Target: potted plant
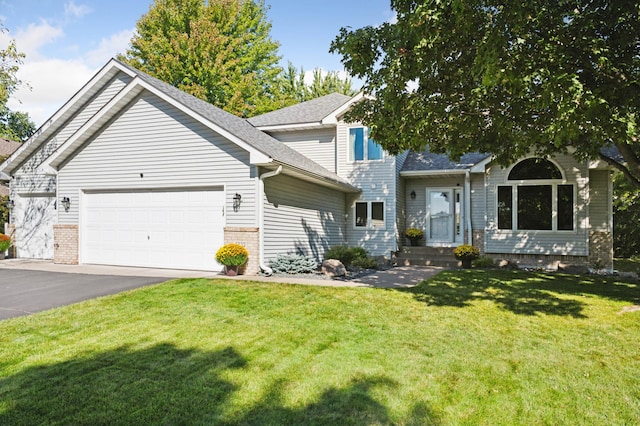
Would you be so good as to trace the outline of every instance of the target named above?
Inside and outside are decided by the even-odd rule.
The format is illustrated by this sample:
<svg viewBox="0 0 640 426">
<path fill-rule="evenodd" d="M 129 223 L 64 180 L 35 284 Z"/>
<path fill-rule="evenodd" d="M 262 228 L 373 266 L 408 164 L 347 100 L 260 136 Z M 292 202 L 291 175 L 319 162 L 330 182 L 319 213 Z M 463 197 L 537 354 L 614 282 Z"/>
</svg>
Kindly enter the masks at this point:
<svg viewBox="0 0 640 426">
<path fill-rule="evenodd" d="M 225 266 L 226 275 L 230 276 L 234 276 L 238 274 L 238 268 L 243 265 L 245 265 L 248 259 L 248 252 L 245 247 L 239 244 L 231 243 L 223 246 L 218 250 L 215 257 L 217 262 Z"/>
<path fill-rule="evenodd" d="M 479 249 L 471 245 L 465 244 L 456 247 L 453 251 L 453 253 L 456 258 L 462 262 L 462 267 L 466 269 L 470 269 L 473 261 L 479 257 Z"/>
<path fill-rule="evenodd" d="M 11 238 L 7 235 L 0 233 L 0 259 L 4 259 L 5 255 L 5 252 L 8 250 L 11 245 Z"/>
<path fill-rule="evenodd" d="M 409 228 L 405 231 L 405 235 L 410 241 L 411 246 L 416 246 L 418 245 L 418 241 L 424 237 L 424 232 L 417 228 L 415 228 L 411 227 L 413 228 Z"/>
</svg>

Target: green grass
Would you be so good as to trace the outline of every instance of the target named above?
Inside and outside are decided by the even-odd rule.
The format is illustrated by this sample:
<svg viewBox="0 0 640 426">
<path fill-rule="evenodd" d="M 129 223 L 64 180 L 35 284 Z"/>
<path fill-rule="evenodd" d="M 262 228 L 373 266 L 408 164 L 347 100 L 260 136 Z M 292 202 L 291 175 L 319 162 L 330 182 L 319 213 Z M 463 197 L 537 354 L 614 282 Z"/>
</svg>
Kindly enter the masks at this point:
<svg viewBox="0 0 640 426">
<path fill-rule="evenodd" d="M 619 270 L 617 271 L 634 272 L 640 274 L 640 257 L 633 257 L 631 258 L 618 258 L 614 259 L 614 269 Z"/>
<path fill-rule="evenodd" d="M 495 271 L 447 271 L 411 290 L 330 288 L 200 279 L 180 280 L 29 316 L 0 322 L 0 425 L 115 424 L 354 424 L 437 424 L 521 424 L 614 425 L 637 424 L 640 417 L 640 312 L 627 309 L 640 303 L 639 284 L 598 277 Z"/>
</svg>

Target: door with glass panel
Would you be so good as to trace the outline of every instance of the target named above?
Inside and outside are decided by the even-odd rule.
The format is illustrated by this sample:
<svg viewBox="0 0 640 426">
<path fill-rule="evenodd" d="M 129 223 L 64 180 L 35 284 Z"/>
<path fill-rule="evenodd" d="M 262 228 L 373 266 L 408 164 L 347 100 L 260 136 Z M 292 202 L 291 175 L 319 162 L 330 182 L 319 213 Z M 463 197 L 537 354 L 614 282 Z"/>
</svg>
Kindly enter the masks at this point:
<svg viewBox="0 0 640 426">
<path fill-rule="evenodd" d="M 463 243 L 464 222 L 463 219 L 463 202 L 462 190 L 459 188 L 446 188 L 444 189 L 427 189 L 427 244 L 435 245 L 457 243 Z"/>
</svg>

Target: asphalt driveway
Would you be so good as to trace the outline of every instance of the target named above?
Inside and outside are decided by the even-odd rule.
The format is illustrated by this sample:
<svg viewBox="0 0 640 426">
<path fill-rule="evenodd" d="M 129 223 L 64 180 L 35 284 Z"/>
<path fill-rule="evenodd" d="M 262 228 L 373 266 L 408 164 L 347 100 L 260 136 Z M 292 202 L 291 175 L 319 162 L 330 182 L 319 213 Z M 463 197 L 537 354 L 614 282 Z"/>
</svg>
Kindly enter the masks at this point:
<svg viewBox="0 0 640 426">
<path fill-rule="evenodd" d="M 166 281 L 171 278 L 132 276 L 98 275 L 74 273 L 64 273 L 45 271 L 13 269 L 0 269 L 0 320 L 21 316 L 98 297 L 117 293 L 128 290 Z"/>
</svg>

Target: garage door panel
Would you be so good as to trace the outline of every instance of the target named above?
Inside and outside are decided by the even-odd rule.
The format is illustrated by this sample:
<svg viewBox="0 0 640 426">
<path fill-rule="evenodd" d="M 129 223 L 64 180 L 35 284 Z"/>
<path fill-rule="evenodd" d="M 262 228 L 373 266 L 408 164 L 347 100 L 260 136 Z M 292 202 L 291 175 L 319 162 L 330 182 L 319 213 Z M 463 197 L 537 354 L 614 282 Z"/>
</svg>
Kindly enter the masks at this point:
<svg viewBox="0 0 640 426">
<path fill-rule="evenodd" d="M 111 264 L 117 265 L 207 270 L 220 270 L 221 266 L 214 261 L 215 252 L 224 242 L 224 218 L 222 213 L 224 204 L 224 192 L 219 190 L 204 190 L 202 191 L 163 191 L 127 193 L 86 193 L 83 201 L 86 205 L 82 212 L 84 216 L 82 241 L 83 251 L 82 261 L 86 263 Z"/>
</svg>

